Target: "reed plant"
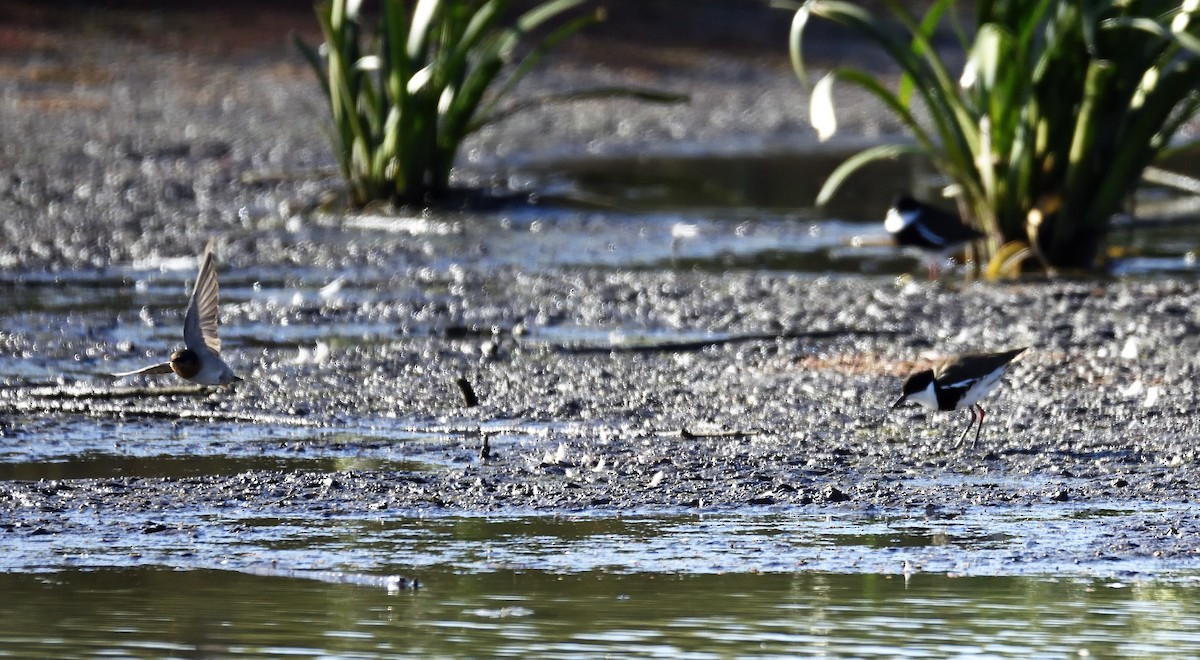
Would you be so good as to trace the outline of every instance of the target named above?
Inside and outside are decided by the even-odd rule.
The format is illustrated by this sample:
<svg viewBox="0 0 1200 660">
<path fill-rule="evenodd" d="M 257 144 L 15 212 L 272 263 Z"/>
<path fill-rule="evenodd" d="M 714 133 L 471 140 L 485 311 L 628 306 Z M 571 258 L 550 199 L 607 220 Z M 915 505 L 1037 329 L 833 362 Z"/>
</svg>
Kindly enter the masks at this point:
<svg viewBox="0 0 1200 660">
<path fill-rule="evenodd" d="M 841 0 L 809 0 L 802 3 L 776 2 L 795 11 L 789 47 L 795 71 L 807 86 L 809 77 L 803 54 L 803 36 L 812 16 L 847 26 L 884 50 L 903 72 L 892 88 L 875 75 L 855 66 L 836 66 L 812 86 L 810 119 L 823 140 L 837 130 L 834 83 L 854 84 L 879 100 L 910 132 L 912 141 L 871 147 L 848 159 L 832 173 L 819 194 L 818 203 L 826 202 L 851 174 L 875 160 L 908 153 L 925 154 L 949 182 L 964 215 L 989 235 L 983 258 L 1003 259 L 1029 247 L 1049 270 L 1099 268 L 1110 221 L 1135 190 L 1146 167 L 1168 150 L 1180 128 L 1196 114 L 1200 98 L 1200 0 L 977 0 L 969 9 L 974 21 L 962 19 L 954 0 L 937 0 L 918 16 L 897 0 L 879 0 L 879 14 Z M 948 35 L 964 50 L 965 67 L 954 76 L 934 42 Z"/>
<path fill-rule="evenodd" d="M 537 103 L 601 96 L 630 95 L 653 100 L 678 100 L 675 96 L 640 90 L 610 88 L 545 96 L 517 103 L 505 103 L 510 92 L 546 51 L 599 17 L 598 11 L 582 11 L 587 0 L 548 0 L 517 14 L 508 0 L 379 0 L 376 21 L 365 17 L 361 0 L 327 0 L 316 9 L 325 42 L 319 49 L 298 38 L 294 39 L 320 81 L 332 114 L 331 141 L 354 204 L 362 205 L 376 200 L 422 204 L 447 196 L 451 171 L 463 140 L 482 126 Z M 523 40 L 532 44 L 517 50 Z"/>
</svg>

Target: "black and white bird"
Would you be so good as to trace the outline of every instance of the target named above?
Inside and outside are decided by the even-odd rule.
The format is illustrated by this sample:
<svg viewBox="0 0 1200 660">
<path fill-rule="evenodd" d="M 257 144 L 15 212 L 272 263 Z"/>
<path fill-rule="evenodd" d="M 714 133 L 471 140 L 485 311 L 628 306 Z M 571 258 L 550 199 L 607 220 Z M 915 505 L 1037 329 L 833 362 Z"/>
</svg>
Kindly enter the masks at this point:
<svg viewBox="0 0 1200 660">
<path fill-rule="evenodd" d="M 996 388 L 1014 359 L 1026 351 L 1027 347 L 996 353 L 977 353 L 965 354 L 945 360 L 933 368 L 915 373 L 908 377 L 904 383 L 902 396 L 892 405 L 893 410 L 906 402 L 913 402 L 935 411 L 970 410 L 970 422 L 957 441 L 960 446 L 978 418 L 974 443 L 978 442 L 985 414 L 979 402 Z"/>
<path fill-rule="evenodd" d="M 931 280 L 936 278 L 938 265 L 968 243 L 986 236 L 964 222 L 956 215 L 917 200 L 908 195 L 899 195 L 894 200 L 886 215 L 884 226 L 898 247 L 918 248 L 924 255 L 929 264 Z"/>
</svg>

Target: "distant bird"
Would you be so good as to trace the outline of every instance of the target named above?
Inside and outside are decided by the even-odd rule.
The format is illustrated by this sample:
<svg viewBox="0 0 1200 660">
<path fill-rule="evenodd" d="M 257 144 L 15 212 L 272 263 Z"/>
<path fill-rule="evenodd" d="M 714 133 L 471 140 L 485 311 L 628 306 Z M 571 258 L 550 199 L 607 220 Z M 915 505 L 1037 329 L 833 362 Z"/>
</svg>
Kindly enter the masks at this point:
<svg viewBox="0 0 1200 660">
<path fill-rule="evenodd" d="M 891 406 L 894 410 L 908 400 L 935 411 L 971 410 L 970 422 L 957 441 L 960 446 L 967 434 L 975 424 L 977 411 L 979 419 L 974 441 L 977 445 L 985 414 L 978 402 L 994 390 L 1014 359 L 1029 348 L 1025 347 L 998 353 L 979 353 L 965 354 L 945 360 L 933 368 L 918 372 L 908 377 L 903 385 L 903 395 Z"/>
<path fill-rule="evenodd" d="M 925 254 L 929 265 L 931 280 L 937 277 L 938 265 L 969 242 L 986 237 L 983 233 L 964 223 L 958 216 L 905 195 L 896 196 L 886 215 L 884 226 L 897 246 L 917 248 Z"/>
<path fill-rule="evenodd" d="M 185 349 L 174 351 L 169 361 L 133 371 L 112 374 L 117 377 L 174 373 L 185 380 L 202 385 L 224 386 L 240 380 L 220 356 L 221 341 L 217 335 L 219 296 L 213 252 L 214 240 L 210 239 L 201 260 L 197 277 L 186 313 L 184 325 L 184 335 Z"/>
</svg>

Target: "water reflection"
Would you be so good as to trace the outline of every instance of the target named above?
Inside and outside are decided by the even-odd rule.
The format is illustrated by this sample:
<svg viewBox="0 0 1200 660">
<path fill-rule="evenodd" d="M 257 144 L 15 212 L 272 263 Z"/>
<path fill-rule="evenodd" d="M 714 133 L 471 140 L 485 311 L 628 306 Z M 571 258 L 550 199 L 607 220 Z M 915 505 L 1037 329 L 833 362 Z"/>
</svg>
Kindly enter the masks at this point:
<svg viewBox="0 0 1200 660">
<path fill-rule="evenodd" d="M 620 253 L 632 259 L 632 266 L 652 261 L 655 266 L 718 271 L 737 268 L 826 273 L 896 274 L 914 271 L 914 263 L 890 249 L 869 249 L 860 244 L 890 243 L 882 233 L 882 219 L 889 202 L 898 191 L 909 191 L 921 198 L 938 198 L 945 182 L 924 158 L 907 157 L 875 162 L 866 171 L 847 180 L 825 207 L 813 208 L 819 189 L 834 168 L 858 150 L 790 149 L 724 153 L 711 149 L 698 153 L 598 157 L 522 163 L 522 175 L 549 198 L 580 200 L 627 224 L 640 219 L 653 229 L 642 228 L 643 246 L 622 245 Z M 1117 275 L 1195 274 L 1197 204 L 1190 196 L 1162 188 L 1145 187 L 1136 201 L 1139 220 L 1133 224 L 1117 223 L 1109 238 L 1111 269 Z M 671 257 L 654 260 L 646 251 L 669 244 Z M 1194 163 L 1177 158 L 1170 168 L 1185 172 L 1196 169 Z M 682 225 L 690 228 L 682 240 L 667 229 Z M 575 257 L 592 263 L 598 256 L 581 253 Z"/>
<path fill-rule="evenodd" d="M 536 181 L 536 188 L 552 195 L 589 200 L 602 200 L 615 207 L 641 211 L 708 208 L 749 209 L 772 212 L 800 210 L 809 220 L 818 216 L 811 206 L 829 173 L 855 151 L 802 149 L 798 150 L 684 154 L 678 155 L 589 157 L 523 165 L 523 170 Z M 928 163 L 908 156 L 874 163 L 869 176 L 852 177 L 822 213 L 829 217 L 866 219 L 878 217 L 880 223 L 890 200 L 898 190 L 915 190 L 925 194 L 933 183 Z"/>
<path fill-rule="evenodd" d="M 138 568 L 32 574 L 1 574 L 0 654 L 14 657 L 114 655 L 196 657 L 327 655 L 374 657 L 395 655 L 521 657 L 639 656 L 644 657 L 814 656 L 859 657 L 943 657 L 967 655 L 998 657 L 1136 657 L 1191 656 L 1200 651 L 1200 590 L 1195 583 L 1133 583 L 1017 577 L 884 576 L 829 573 L 675 575 L 655 573 L 620 575 L 589 573 L 567 575 L 536 571 L 506 571 L 479 574 L 431 573 L 420 591 L 392 593 L 372 587 L 214 570 L 190 571 Z"/>
<path fill-rule="evenodd" d="M 975 509 L 948 520 L 900 515 L 877 519 L 851 513 L 801 509 L 771 513 L 637 514 L 449 516 L 422 509 L 399 511 L 372 500 L 338 498 L 333 478 L 324 505 L 315 508 L 283 495 L 270 508 L 228 507 L 224 491 L 214 501 L 185 510 L 152 506 L 135 510 L 78 508 L 41 516 L 37 525 L 8 529 L 0 571 L 33 571 L 72 567 L 116 567 L 166 565 L 188 568 L 244 568 L 266 563 L 289 570 L 343 570 L 355 573 L 402 575 L 428 582 L 427 571 L 452 570 L 463 574 L 528 570 L 561 573 L 668 574 L 778 573 L 848 571 L 898 575 L 1055 575 L 1100 577 L 1159 576 L 1196 569 L 1189 557 L 1166 559 L 1134 554 L 1110 556 L 1114 540 L 1179 513 L 1153 507 L 1132 506 L 1119 516 L 1088 517 L 1079 509 L 1046 506 L 1017 510 Z M 421 479 L 396 472 L 396 488 L 425 488 Z M 243 482 L 251 499 L 257 487 L 252 474 Z M 202 544 L 193 533 L 202 528 Z"/>
<path fill-rule="evenodd" d="M 353 470 L 392 470 L 406 472 L 424 472 L 441 469 L 451 462 L 462 441 L 458 436 L 436 433 L 412 432 L 349 424 L 337 429 L 290 428 L 282 425 L 215 422 L 170 424 L 83 417 L 33 419 L 20 428 L 37 442 L 17 442 L 0 445 L 0 481 L 23 481 L 136 477 L 162 479 L 238 474 L 250 471 L 301 471 L 334 472 Z"/>
<path fill-rule="evenodd" d="M 428 471 L 436 468 L 429 464 L 410 461 L 391 461 L 365 456 L 290 458 L 275 456 L 171 456 L 167 455 L 139 456 L 96 454 L 48 462 L 0 462 L 0 481 L 20 480 L 24 481 L 134 477 L 164 479 L 219 475 L 229 475 L 252 471 L 308 471 L 335 472 L 353 470 L 375 470 Z"/>
</svg>

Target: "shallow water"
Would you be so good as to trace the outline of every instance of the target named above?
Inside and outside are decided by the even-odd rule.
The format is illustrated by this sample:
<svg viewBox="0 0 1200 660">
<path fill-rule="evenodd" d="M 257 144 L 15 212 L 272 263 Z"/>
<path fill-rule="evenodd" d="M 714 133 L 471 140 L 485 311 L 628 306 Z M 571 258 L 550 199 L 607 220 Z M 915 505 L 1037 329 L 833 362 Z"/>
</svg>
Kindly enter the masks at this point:
<svg viewBox="0 0 1200 660">
<path fill-rule="evenodd" d="M 652 245 L 670 244 L 670 255 L 612 240 L 616 252 L 632 257 L 633 263 L 691 267 L 706 270 L 742 268 L 806 272 L 880 274 L 910 273 L 919 270 L 918 262 L 891 249 L 881 223 L 891 198 L 904 190 L 951 210 L 952 202 L 938 199 L 944 182 L 925 160 L 908 157 L 875 163 L 847 181 L 823 209 L 812 205 L 828 173 L 854 152 L 841 149 L 720 154 L 719 150 L 692 153 L 602 157 L 524 164 L 519 181 L 552 197 L 580 200 L 600 208 L 625 212 L 641 222 L 630 223 Z M 1190 196 L 1148 185 L 1138 192 L 1137 216 L 1155 220 L 1142 226 L 1123 225 L 1110 233 L 1110 270 L 1118 275 L 1196 274 L 1197 208 Z M 1191 162 L 1176 162 L 1171 167 L 1183 173 L 1195 168 Z M 587 260 L 604 263 L 599 249 L 592 249 Z"/>
<path fill-rule="evenodd" d="M 1046 578 L 911 576 L 809 572 L 790 574 L 621 574 L 499 570 L 485 573 L 429 572 L 424 589 L 389 594 L 385 589 L 299 578 L 251 575 L 221 570 L 181 571 L 149 567 L 0 575 L 0 588 L 8 596 L 0 606 L 0 656 L 257 657 L 317 656 L 362 657 L 394 656 L 597 657 L 604 655 L 654 657 L 802 656 L 913 658 L 982 655 L 989 657 L 1187 657 L 1200 651 L 1200 591 L 1194 582 L 1165 583 Z"/>
<path fill-rule="evenodd" d="M 426 571 L 450 570 L 470 574 L 506 569 L 578 573 L 785 573 L 798 572 L 937 573 L 955 575 L 1058 575 L 1100 577 L 1163 577 L 1193 570 L 1186 558 L 1125 557 L 1117 561 L 1103 549 L 1130 528 L 1149 530 L 1168 527 L 1187 509 L 1182 505 L 1137 504 L 1128 502 L 933 511 L 850 512 L 833 508 L 788 506 L 680 511 L 593 509 L 583 512 L 452 515 L 436 510 L 396 510 L 377 507 L 374 500 L 350 501 L 336 497 L 339 487 L 336 469 L 325 478 L 330 498 L 307 504 L 275 485 L 275 505 L 231 506 L 264 487 L 249 473 L 240 473 L 247 496 L 232 493 L 186 506 L 131 511 L 102 505 L 57 511 L 66 522 L 47 536 L 11 528 L 0 569 L 11 571 L 50 571 L 73 567 L 129 567 L 149 565 L 247 570 L 264 565 L 291 570 L 330 570 L 356 574 L 397 574 L 427 582 Z M 58 489 L 63 508 L 72 506 L 71 487 L 48 481 L 41 488 Z M 111 484 L 117 491 L 138 486 Z"/>
<path fill-rule="evenodd" d="M 106 454 L 82 455 L 57 461 L 19 462 L 0 463 L 0 480 L 35 480 L 94 479 L 134 476 L 145 478 L 178 478 L 209 475 L 229 475 L 255 471 L 294 470 L 306 470 L 326 472 L 393 469 L 415 471 L 432 469 L 432 466 L 414 461 L 392 461 L 364 456 L 315 458 L 223 455 L 211 456 L 176 456 L 171 454 L 144 457 Z"/>
<path fill-rule="evenodd" d="M 25 441 L 0 443 L 0 480 L 102 479 L 112 477 L 171 478 L 190 476 L 237 474 L 257 470 L 308 470 L 334 472 L 355 469 L 375 469 L 428 471 L 452 461 L 444 446 L 448 436 L 374 427 L 326 429 L 295 428 L 283 425 L 209 422 L 202 425 L 80 418 L 69 420 L 54 420 L 23 427 Z"/>
<path fill-rule="evenodd" d="M 1101 559 L 1077 563 L 1094 539 L 1103 537 L 1120 516 L 1170 517 L 1170 509 L 1135 511 L 1086 507 L 1045 507 L 1038 509 L 957 512 L 942 517 L 850 514 L 836 511 L 786 510 L 755 514 L 728 512 L 671 515 L 604 511 L 573 515 L 423 516 L 326 512 L 269 519 L 232 510 L 127 514 L 79 511 L 76 531 L 45 536 L 8 532 L 0 588 L 8 596 L 0 606 L 0 655 L 10 657 L 127 655 L 136 657 L 461 655 L 568 657 L 633 654 L 657 657 L 799 656 L 920 657 L 983 654 L 993 657 L 1162 657 L 1200 654 L 1200 578 L 1192 572 L 1161 573 L 1169 564 L 1148 561 L 1141 567 L 1161 571 L 1151 580 L 1124 561 L 1116 571 Z M 139 531 L 106 534 L 101 548 L 92 530 L 98 525 Z M 396 589 L 395 575 L 417 579 L 417 590 Z M 1057 537 L 1069 531 L 1075 543 L 1064 548 Z M 1043 551 L 1057 552 L 1057 560 L 1046 562 Z"/>
</svg>

